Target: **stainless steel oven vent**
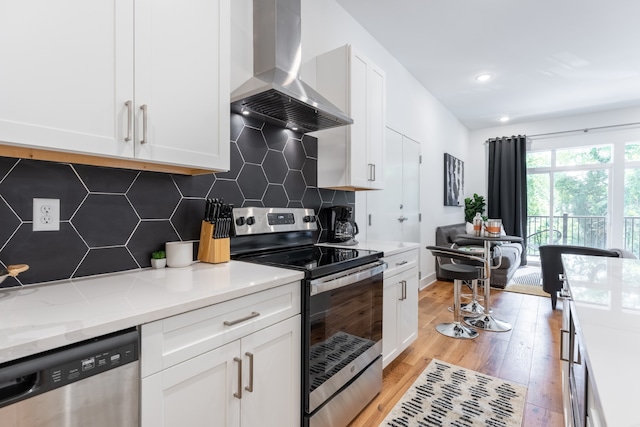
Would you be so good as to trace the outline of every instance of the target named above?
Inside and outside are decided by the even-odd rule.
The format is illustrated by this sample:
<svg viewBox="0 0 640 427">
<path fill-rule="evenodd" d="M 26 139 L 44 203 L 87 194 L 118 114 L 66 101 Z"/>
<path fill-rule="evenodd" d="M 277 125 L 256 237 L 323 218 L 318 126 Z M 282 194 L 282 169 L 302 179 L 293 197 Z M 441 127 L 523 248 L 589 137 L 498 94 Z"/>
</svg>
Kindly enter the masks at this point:
<svg viewBox="0 0 640 427">
<path fill-rule="evenodd" d="M 280 126 L 298 130 L 304 133 L 351 124 L 353 120 L 338 108 L 299 78 L 301 62 L 301 0 L 253 0 L 254 60 L 254 76 L 242 85 L 231 94 L 231 110 L 237 113 L 255 116 Z"/>
</svg>

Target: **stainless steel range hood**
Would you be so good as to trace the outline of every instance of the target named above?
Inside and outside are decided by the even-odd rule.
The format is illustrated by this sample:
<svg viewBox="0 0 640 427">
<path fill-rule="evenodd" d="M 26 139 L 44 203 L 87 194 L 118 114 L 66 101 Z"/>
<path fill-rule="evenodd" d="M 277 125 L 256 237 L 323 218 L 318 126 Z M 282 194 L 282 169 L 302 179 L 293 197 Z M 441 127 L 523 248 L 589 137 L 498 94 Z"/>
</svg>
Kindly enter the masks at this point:
<svg viewBox="0 0 640 427">
<path fill-rule="evenodd" d="M 295 128 L 299 131 L 308 132 L 352 124 L 353 120 L 299 78 L 301 62 L 301 0 L 253 0 L 254 76 L 231 94 L 231 110 L 237 113 L 247 113 L 283 127 Z"/>
</svg>

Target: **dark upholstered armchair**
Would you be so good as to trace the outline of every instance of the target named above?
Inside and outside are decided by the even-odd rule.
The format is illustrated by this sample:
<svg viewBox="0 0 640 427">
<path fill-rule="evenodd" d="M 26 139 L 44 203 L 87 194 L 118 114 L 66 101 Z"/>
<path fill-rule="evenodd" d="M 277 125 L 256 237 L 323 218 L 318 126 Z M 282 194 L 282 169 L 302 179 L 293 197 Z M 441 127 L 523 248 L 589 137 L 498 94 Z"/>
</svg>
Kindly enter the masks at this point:
<svg viewBox="0 0 640 427">
<path fill-rule="evenodd" d="M 552 308 L 555 309 L 557 301 L 557 293 L 563 288 L 563 282 L 560 278 L 559 275 L 564 273 L 561 257 L 562 254 L 569 254 L 612 257 L 620 257 L 619 252 L 591 247 L 566 245 L 541 245 L 539 249 L 543 290 L 551 295 Z"/>
</svg>

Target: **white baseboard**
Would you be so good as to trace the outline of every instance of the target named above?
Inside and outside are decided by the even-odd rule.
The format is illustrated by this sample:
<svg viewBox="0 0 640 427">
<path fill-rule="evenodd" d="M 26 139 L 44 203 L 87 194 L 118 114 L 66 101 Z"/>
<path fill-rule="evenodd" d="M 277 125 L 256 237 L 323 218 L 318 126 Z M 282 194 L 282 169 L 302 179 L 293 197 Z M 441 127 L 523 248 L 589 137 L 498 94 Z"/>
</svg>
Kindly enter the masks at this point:
<svg viewBox="0 0 640 427">
<path fill-rule="evenodd" d="M 420 280 L 419 286 L 419 290 L 422 290 L 431 285 L 437 281 L 436 274 L 436 272 L 430 273 L 432 274 L 427 275 Z"/>
</svg>

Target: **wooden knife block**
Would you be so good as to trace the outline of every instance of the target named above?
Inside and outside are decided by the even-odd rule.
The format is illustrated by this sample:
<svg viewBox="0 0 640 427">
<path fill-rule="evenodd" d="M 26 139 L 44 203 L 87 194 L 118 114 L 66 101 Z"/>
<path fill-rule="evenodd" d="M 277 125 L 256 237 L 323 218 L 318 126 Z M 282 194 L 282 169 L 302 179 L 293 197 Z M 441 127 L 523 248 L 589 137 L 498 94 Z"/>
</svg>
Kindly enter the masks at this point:
<svg viewBox="0 0 640 427">
<path fill-rule="evenodd" d="M 214 226 L 215 225 L 207 221 L 202 221 L 199 247 L 198 252 L 198 261 L 210 263 L 217 263 L 228 262 L 230 259 L 230 238 L 213 239 Z"/>
</svg>

